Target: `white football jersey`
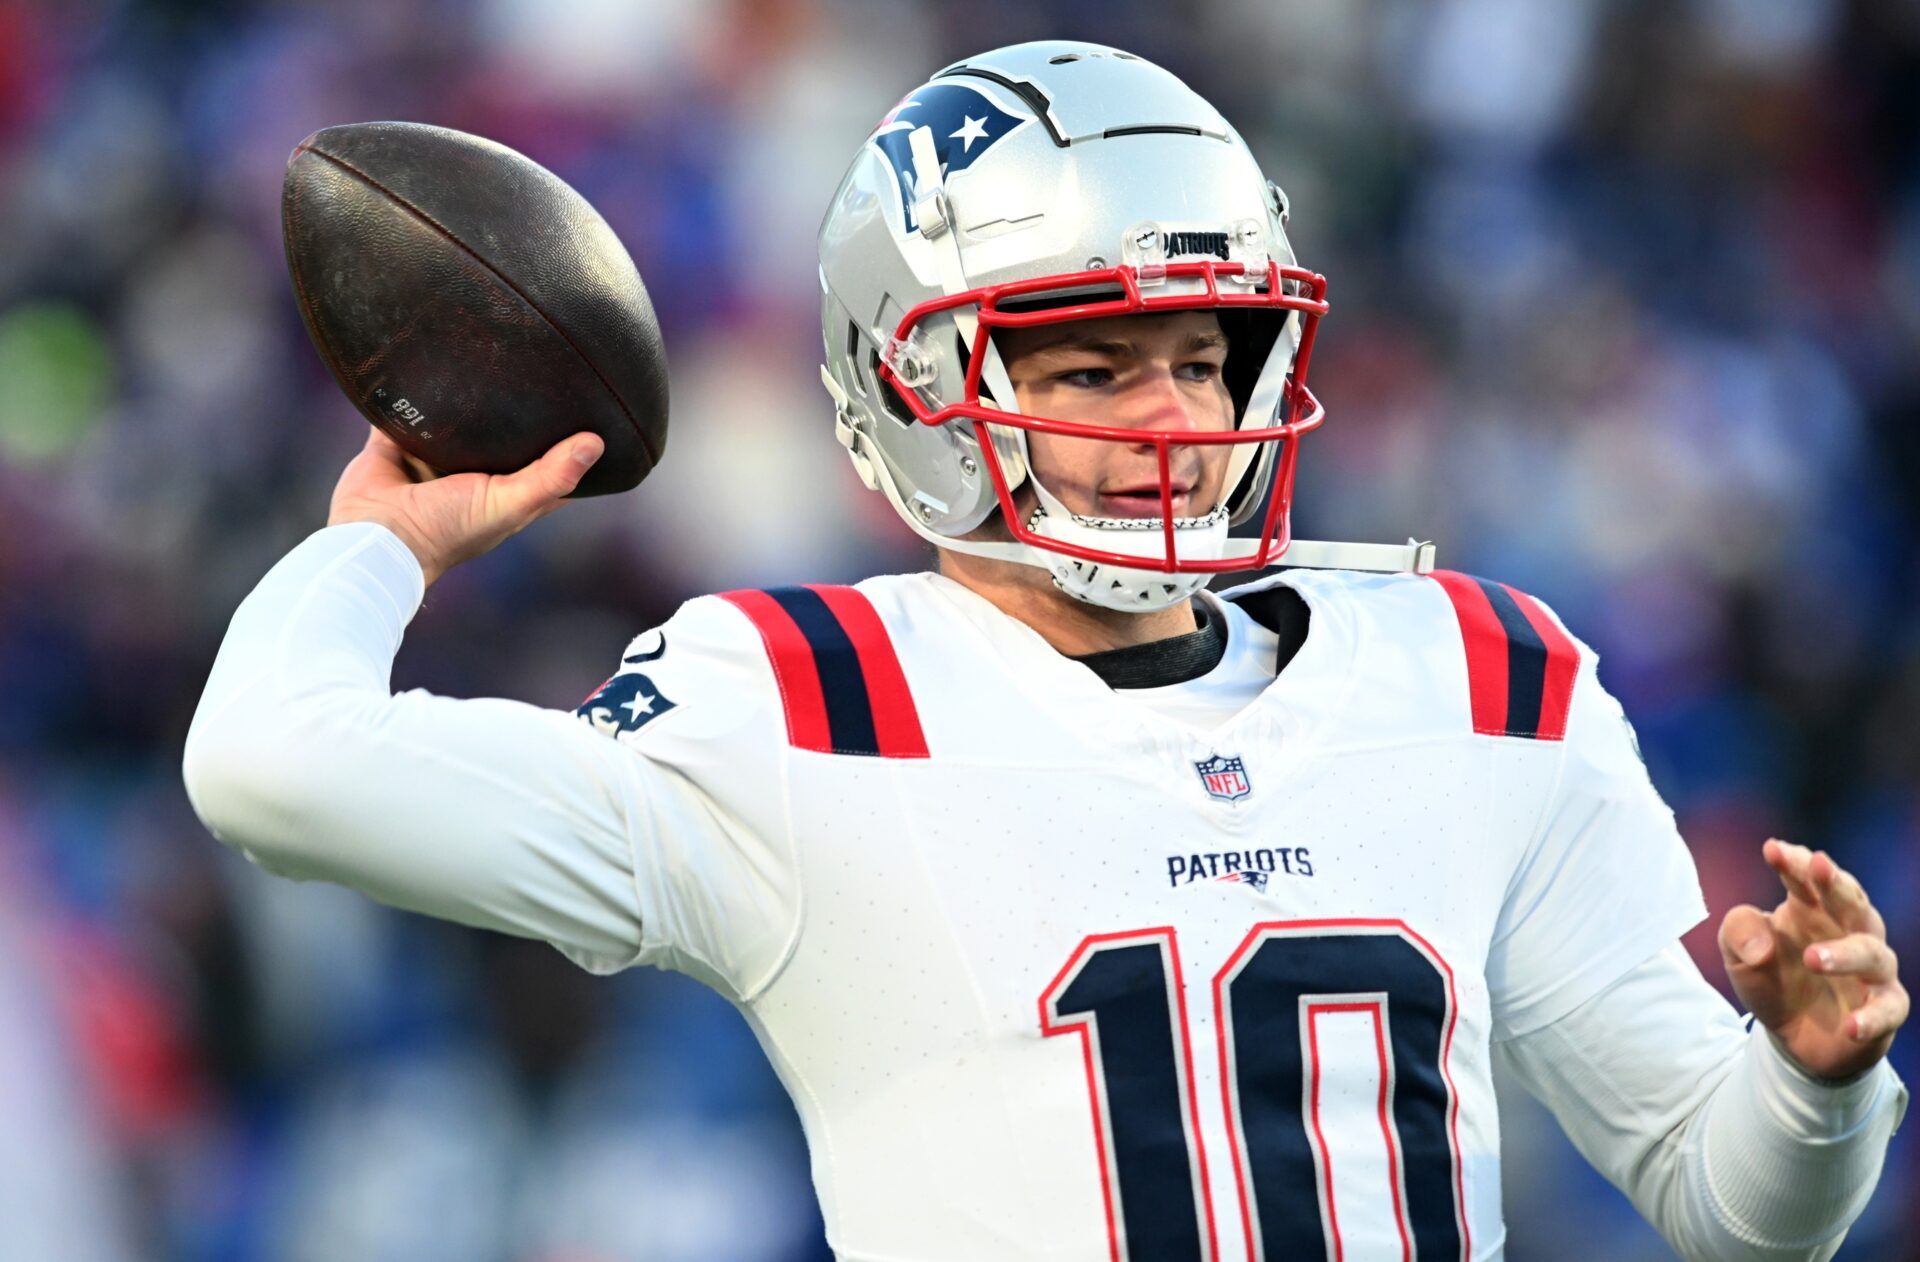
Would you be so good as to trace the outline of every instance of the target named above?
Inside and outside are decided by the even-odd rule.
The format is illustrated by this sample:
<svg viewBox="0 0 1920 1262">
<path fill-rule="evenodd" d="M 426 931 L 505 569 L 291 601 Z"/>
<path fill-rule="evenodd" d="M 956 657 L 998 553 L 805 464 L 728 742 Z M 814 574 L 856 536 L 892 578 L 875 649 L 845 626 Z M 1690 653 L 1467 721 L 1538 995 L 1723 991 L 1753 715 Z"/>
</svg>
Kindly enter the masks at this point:
<svg viewBox="0 0 1920 1262">
<path fill-rule="evenodd" d="M 833 1246 L 848 1260 L 1454 1259 L 1497 1256 L 1502 1244 L 1499 1149 L 1489 1045 L 1552 1023 L 1670 944 L 1705 914 L 1691 860 L 1586 649 L 1526 595 L 1469 577 L 1291 571 L 1226 595 L 1229 641 L 1254 638 L 1277 583 L 1296 589 L 1312 611 L 1308 638 L 1269 688 L 1222 725 L 1185 722 L 1114 689 L 967 588 L 933 574 L 698 598 L 642 637 L 579 716 L 635 754 L 633 873 L 642 948 L 631 960 L 572 955 L 593 968 L 648 962 L 698 976 L 739 1003 L 799 1108 Z"/>
</svg>

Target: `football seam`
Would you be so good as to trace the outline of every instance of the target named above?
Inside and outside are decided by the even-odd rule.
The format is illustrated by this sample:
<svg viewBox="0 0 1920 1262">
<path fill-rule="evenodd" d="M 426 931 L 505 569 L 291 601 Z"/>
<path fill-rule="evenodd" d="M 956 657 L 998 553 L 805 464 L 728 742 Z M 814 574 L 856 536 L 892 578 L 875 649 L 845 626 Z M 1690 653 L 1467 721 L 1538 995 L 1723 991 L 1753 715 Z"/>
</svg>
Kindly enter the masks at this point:
<svg viewBox="0 0 1920 1262">
<path fill-rule="evenodd" d="M 304 144 L 295 153 L 306 152 L 333 164 L 361 181 L 438 232 L 520 298 L 576 355 L 602 385 L 633 429 L 638 443 L 648 457 L 649 468 L 657 465 L 658 457 L 642 428 L 619 392 L 578 344 L 539 304 L 516 283 L 474 250 L 443 224 L 422 209 L 347 161 L 309 144 Z"/>
</svg>

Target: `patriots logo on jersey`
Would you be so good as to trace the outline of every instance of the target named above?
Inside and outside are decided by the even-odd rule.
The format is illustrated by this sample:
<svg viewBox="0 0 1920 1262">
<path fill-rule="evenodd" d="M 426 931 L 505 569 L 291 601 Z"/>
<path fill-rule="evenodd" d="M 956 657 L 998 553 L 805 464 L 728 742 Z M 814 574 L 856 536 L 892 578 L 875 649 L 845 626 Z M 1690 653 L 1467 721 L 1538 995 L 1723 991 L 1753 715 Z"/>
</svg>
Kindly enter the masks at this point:
<svg viewBox="0 0 1920 1262">
<path fill-rule="evenodd" d="M 627 672 L 612 677 L 575 709 L 575 714 L 603 733 L 615 736 L 638 729 L 676 707 L 646 676 L 637 672 Z"/>
<path fill-rule="evenodd" d="M 942 174 L 946 177 L 965 169 L 1006 136 L 1034 119 L 1002 109 L 983 89 L 959 82 L 941 82 L 921 87 L 902 100 L 882 120 L 871 141 L 892 167 L 899 187 L 904 228 L 910 233 L 918 230 L 914 209 L 918 183 L 909 139 L 916 128 L 929 127 Z"/>
<path fill-rule="evenodd" d="M 1195 762 L 1194 766 L 1208 794 L 1215 799 L 1231 801 L 1248 797 L 1251 788 L 1242 758 L 1215 755 L 1205 760 Z"/>
<path fill-rule="evenodd" d="M 1178 888 L 1196 883 L 1238 883 L 1252 887 L 1257 892 L 1264 892 L 1269 881 L 1277 874 L 1293 877 L 1313 877 L 1315 873 L 1308 847 L 1281 846 L 1222 852 L 1194 852 L 1166 856 L 1167 874 L 1170 888 Z"/>
</svg>

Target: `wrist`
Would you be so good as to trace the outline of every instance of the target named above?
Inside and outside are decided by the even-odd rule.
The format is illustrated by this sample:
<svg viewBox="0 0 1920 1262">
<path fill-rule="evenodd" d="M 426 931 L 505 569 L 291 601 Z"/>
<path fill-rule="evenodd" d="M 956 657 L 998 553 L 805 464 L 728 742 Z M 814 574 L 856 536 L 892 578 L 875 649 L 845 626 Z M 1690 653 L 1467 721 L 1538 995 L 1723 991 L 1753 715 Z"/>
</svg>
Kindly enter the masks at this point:
<svg viewBox="0 0 1920 1262">
<path fill-rule="evenodd" d="M 421 573 L 423 590 L 431 586 L 445 571 L 445 567 L 439 564 L 434 552 L 423 544 L 405 522 L 388 513 L 355 508 L 336 510 L 329 516 L 328 527 L 358 522 L 379 526 L 395 538 L 419 567 Z"/>
<path fill-rule="evenodd" d="M 1812 1069 L 1803 1064 L 1780 1037 L 1770 1029 L 1760 1026 L 1764 1030 L 1766 1042 L 1788 1070 L 1800 1076 L 1812 1084 L 1828 1087 L 1844 1087 L 1857 1082 L 1873 1071 L 1878 1061 L 1857 1070 L 1836 1075 L 1823 1074 Z"/>
<path fill-rule="evenodd" d="M 402 631 L 422 605 L 426 592 L 425 575 L 416 554 L 396 533 L 378 521 L 367 519 L 350 519 L 331 522 L 309 540 L 317 547 L 324 547 L 335 559 L 348 560 L 355 587 L 364 592 L 383 592 L 385 599 L 371 602 L 369 608 L 380 612 L 392 635 L 392 649 L 397 649 Z"/>
</svg>

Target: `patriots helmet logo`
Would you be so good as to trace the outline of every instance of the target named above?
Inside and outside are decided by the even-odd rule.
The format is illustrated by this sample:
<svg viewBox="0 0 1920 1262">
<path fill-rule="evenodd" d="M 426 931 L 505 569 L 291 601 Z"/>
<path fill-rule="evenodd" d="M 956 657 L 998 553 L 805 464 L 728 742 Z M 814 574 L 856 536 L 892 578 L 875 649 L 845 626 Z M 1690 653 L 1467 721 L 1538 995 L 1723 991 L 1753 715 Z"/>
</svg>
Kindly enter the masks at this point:
<svg viewBox="0 0 1920 1262">
<path fill-rule="evenodd" d="M 573 712 L 596 729 L 611 736 L 636 730 L 674 708 L 675 704 L 665 697 L 646 675 L 636 672 L 614 674 Z"/>
<path fill-rule="evenodd" d="M 908 233 L 918 230 L 913 208 L 917 197 L 917 181 L 910 140 L 912 133 L 921 126 L 929 128 L 942 174 L 947 177 L 967 168 L 1007 135 L 1034 121 L 1032 117 L 1008 112 L 982 89 L 962 82 L 945 81 L 921 86 L 901 101 L 883 118 L 871 141 L 893 169 L 900 192 L 903 224 Z"/>
</svg>

